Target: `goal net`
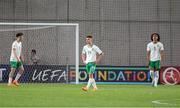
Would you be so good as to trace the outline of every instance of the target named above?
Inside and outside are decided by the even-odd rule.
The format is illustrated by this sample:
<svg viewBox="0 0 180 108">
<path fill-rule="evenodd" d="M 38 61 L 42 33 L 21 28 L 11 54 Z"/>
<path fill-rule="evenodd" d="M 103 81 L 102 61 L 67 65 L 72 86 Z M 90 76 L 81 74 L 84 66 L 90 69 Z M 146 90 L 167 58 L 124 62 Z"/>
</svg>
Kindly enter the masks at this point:
<svg viewBox="0 0 180 108">
<path fill-rule="evenodd" d="M 21 79 L 20 78 L 21 82 L 27 83 L 31 82 L 54 83 L 58 82 L 67 83 L 69 82 L 68 76 L 69 74 L 69 66 L 71 66 L 75 67 L 75 72 L 76 78 L 75 76 L 74 81 L 77 85 L 78 83 L 79 58 L 79 25 L 76 23 L 0 23 L 0 44 L 1 42 L 0 51 L 0 57 L 1 69 L 0 73 L 1 77 L 1 81 L 0 82 L 7 82 L 8 76 L 10 69 L 9 63 L 11 51 L 11 48 L 12 44 L 16 37 L 16 34 L 20 32 L 24 34 L 24 38 L 22 44 L 22 50 L 24 58 L 23 64 L 25 69 L 25 71 Z"/>
</svg>

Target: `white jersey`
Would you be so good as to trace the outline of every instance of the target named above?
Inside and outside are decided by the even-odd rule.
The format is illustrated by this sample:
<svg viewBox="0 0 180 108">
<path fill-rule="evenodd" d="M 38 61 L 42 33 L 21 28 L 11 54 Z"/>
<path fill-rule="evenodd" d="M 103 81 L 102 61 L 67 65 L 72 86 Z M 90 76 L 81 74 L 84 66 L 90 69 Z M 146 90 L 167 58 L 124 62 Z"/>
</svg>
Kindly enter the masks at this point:
<svg viewBox="0 0 180 108">
<path fill-rule="evenodd" d="M 18 61 L 13 53 L 13 49 L 16 49 L 16 52 L 14 53 L 16 53 L 18 58 L 20 58 L 21 54 L 22 47 L 22 43 L 20 42 L 14 41 L 12 45 L 11 54 L 10 61 Z"/>
<path fill-rule="evenodd" d="M 147 51 L 150 51 L 150 61 L 154 61 L 161 60 L 160 50 L 161 51 L 165 50 L 164 49 L 163 44 L 160 42 L 155 43 L 151 42 L 147 45 Z"/>
<path fill-rule="evenodd" d="M 95 62 L 96 60 L 96 54 L 102 54 L 102 51 L 95 45 L 94 45 L 91 47 L 90 47 L 87 45 L 86 45 L 83 47 L 82 54 L 85 54 L 86 56 L 86 62 L 85 60 L 86 64 L 90 62 Z"/>
</svg>

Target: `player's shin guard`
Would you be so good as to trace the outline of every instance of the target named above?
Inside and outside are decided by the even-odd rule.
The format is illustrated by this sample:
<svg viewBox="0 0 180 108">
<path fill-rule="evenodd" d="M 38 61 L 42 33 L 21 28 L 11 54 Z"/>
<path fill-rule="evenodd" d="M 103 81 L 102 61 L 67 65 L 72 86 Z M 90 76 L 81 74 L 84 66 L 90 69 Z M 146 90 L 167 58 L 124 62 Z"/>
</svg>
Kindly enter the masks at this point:
<svg viewBox="0 0 180 108">
<path fill-rule="evenodd" d="M 92 77 L 91 79 L 90 77 L 88 81 L 86 88 L 87 87 L 88 90 L 91 85 L 93 81 Z"/>
<path fill-rule="evenodd" d="M 154 71 L 150 70 L 150 74 L 152 81 L 152 85 L 154 85 L 154 78 L 155 80 L 154 75 Z"/>
<path fill-rule="evenodd" d="M 21 76 L 21 74 L 19 72 L 16 76 L 15 81 L 19 81 L 18 80 Z"/>
<path fill-rule="evenodd" d="M 155 83 L 154 85 L 156 88 L 158 83 L 159 77 L 159 71 L 155 71 L 155 80 L 154 78 Z"/>
<path fill-rule="evenodd" d="M 13 77 L 14 73 L 12 72 L 10 72 L 9 75 L 8 85 L 10 85 L 12 82 Z"/>
<path fill-rule="evenodd" d="M 97 89 L 96 83 L 94 79 L 92 79 L 92 85 L 94 89 Z"/>
</svg>

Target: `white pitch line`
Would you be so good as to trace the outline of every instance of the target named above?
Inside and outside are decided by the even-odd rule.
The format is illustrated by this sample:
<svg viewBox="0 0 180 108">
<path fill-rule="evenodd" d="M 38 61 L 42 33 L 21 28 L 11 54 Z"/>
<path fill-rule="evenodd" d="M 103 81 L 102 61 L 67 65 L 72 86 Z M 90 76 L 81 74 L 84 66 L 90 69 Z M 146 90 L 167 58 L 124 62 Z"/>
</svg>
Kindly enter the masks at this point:
<svg viewBox="0 0 180 108">
<path fill-rule="evenodd" d="M 151 102 L 155 104 L 166 105 L 170 105 L 177 106 L 177 104 L 168 103 L 166 102 L 161 102 L 164 101 L 168 101 L 166 100 L 155 100 Z M 180 100 L 180 99 L 171 99 L 174 101 Z"/>
<path fill-rule="evenodd" d="M 165 103 L 159 102 L 162 100 L 154 100 L 156 101 L 152 101 L 152 103 L 157 104 L 168 104 L 170 103 Z"/>
</svg>

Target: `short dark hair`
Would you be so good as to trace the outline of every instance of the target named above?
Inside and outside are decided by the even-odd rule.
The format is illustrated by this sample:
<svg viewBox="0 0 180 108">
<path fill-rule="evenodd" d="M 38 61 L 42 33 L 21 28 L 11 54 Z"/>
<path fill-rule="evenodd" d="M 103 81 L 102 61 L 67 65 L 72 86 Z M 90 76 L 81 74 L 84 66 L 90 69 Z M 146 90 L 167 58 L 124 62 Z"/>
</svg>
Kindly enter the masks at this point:
<svg viewBox="0 0 180 108">
<path fill-rule="evenodd" d="M 32 49 L 32 52 L 36 54 L 36 50 L 34 49 Z"/>
<path fill-rule="evenodd" d="M 151 41 L 153 41 L 153 36 L 156 35 L 157 35 L 158 39 L 159 42 L 160 40 L 160 35 L 158 33 L 155 33 L 151 34 Z"/>
<path fill-rule="evenodd" d="M 18 33 L 17 32 L 16 37 L 19 37 L 23 35 L 23 33 Z"/>
<path fill-rule="evenodd" d="M 93 36 L 92 35 L 88 35 L 88 36 L 85 37 L 87 38 L 93 38 Z"/>
</svg>

